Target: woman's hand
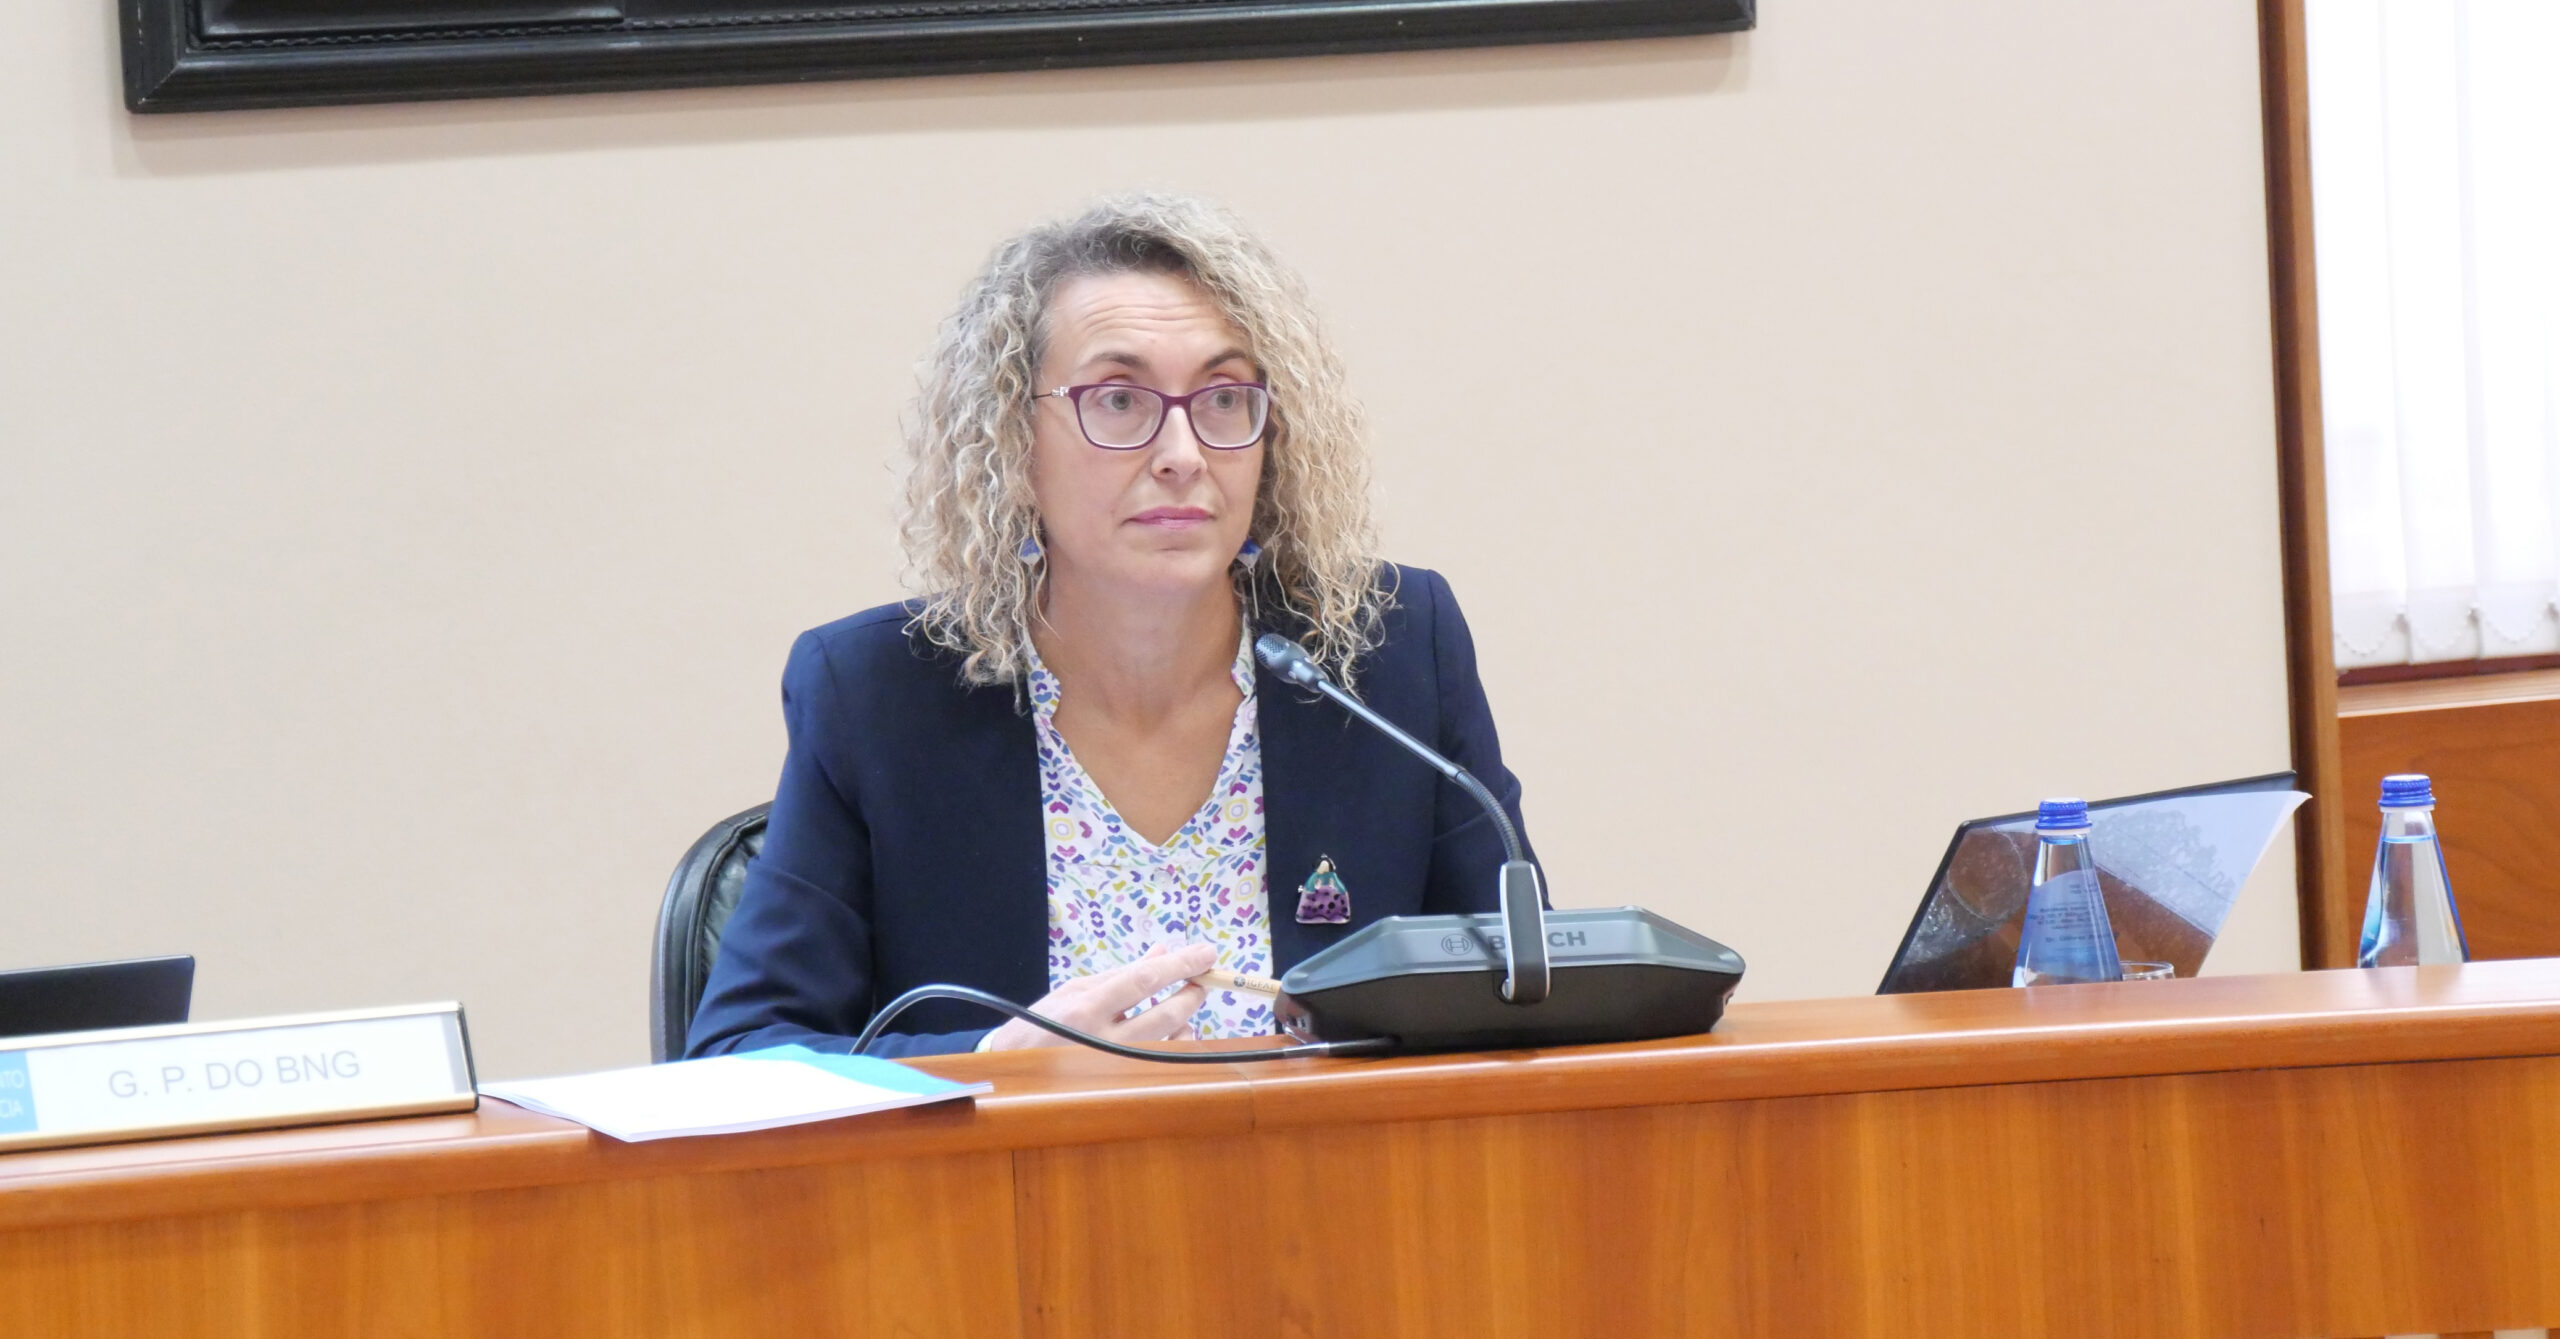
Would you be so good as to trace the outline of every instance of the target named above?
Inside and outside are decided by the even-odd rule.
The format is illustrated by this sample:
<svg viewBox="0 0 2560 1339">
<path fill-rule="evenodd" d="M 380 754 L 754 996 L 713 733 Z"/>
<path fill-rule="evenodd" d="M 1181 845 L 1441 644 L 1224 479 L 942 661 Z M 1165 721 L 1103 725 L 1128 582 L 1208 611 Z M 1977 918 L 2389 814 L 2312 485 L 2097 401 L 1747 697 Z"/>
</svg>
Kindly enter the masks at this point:
<svg viewBox="0 0 2560 1339">
<path fill-rule="evenodd" d="M 1151 1008 L 1125 1018 L 1129 1011 L 1174 983 L 1205 972 L 1216 964 L 1213 945 L 1194 944 L 1169 952 L 1160 945 L 1139 960 L 1116 969 L 1070 980 L 1030 1006 L 1034 1013 L 1122 1044 L 1162 1041 L 1183 1031 L 1205 1000 L 1205 988 L 1191 983 Z M 983 1049 L 998 1050 L 1074 1044 L 1065 1039 L 1019 1019 L 1010 1019 L 990 1033 Z"/>
</svg>

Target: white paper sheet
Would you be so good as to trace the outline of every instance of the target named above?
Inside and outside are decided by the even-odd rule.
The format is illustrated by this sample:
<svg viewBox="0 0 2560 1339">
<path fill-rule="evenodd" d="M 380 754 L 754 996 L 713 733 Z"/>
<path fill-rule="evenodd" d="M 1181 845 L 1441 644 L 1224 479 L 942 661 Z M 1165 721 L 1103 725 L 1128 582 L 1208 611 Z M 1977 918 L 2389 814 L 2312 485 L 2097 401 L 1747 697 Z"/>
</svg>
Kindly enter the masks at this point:
<svg viewBox="0 0 2560 1339">
<path fill-rule="evenodd" d="M 884 1059 L 821 1054 L 796 1045 L 762 1051 L 564 1077 L 482 1084 L 482 1094 L 579 1123 L 625 1142 L 775 1128 L 973 1096 L 992 1090 L 990 1083 L 957 1084 Z"/>
</svg>

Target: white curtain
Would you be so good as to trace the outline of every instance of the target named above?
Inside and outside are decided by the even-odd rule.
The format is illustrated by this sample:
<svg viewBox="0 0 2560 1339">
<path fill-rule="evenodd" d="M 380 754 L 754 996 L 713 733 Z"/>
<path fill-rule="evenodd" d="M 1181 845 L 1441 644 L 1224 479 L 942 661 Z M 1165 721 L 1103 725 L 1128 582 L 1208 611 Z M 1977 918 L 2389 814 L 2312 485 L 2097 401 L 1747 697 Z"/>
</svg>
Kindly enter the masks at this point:
<svg viewBox="0 0 2560 1339">
<path fill-rule="evenodd" d="M 2308 0 L 2309 103 L 2321 371 L 2336 653 L 2340 667 L 2560 652 L 2560 235 L 2560 0 Z"/>
</svg>

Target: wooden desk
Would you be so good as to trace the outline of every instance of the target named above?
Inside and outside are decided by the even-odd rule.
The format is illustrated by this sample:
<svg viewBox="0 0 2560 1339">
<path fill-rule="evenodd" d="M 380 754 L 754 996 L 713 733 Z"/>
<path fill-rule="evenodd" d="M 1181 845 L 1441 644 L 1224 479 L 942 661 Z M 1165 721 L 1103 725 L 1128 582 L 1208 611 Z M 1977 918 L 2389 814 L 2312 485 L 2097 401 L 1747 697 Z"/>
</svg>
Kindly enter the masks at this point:
<svg viewBox="0 0 2560 1339">
<path fill-rule="evenodd" d="M 747 1136 L 627 1146 L 491 1101 L 476 1115 L 0 1157 L 0 1334 L 222 1336 L 1304 1336 L 2341 1336 L 2537 1325 L 2560 1319 L 2560 961 L 1739 1005 L 1714 1037 L 1559 1052 L 1172 1069 L 1063 1050 L 952 1058 L 927 1067 L 998 1084 L 981 1101 Z"/>
</svg>

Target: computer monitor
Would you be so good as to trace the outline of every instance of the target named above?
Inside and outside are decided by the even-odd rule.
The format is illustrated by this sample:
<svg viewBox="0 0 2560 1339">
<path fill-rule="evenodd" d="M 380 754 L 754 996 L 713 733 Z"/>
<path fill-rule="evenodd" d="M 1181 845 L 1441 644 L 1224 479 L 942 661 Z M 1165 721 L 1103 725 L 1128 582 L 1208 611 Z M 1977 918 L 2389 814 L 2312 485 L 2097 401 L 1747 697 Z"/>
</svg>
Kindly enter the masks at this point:
<svg viewBox="0 0 2560 1339">
<path fill-rule="evenodd" d="M 66 1032 L 185 1023 L 189 1017 L 195 960 L 189 954 L 0 972 L 0 1039 Z"/>
<path fill-rule="evenodd" d="M 2293 789 L 2295 773 L 2281 773 L 2090 803 L 2091 845 L 2119 955 L 2124 960 L 2170 963 L 2180 978 L 2195 975 L 2238 893 L 2287 815 L 2305 797 Z M 1958 826 L 1878 990 L 1881 994 L 2009 986 L 2035 856 L 2034 812 L 1965 821 Z"/>
</svg>

